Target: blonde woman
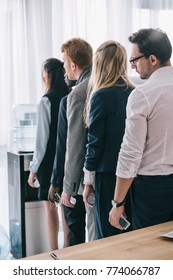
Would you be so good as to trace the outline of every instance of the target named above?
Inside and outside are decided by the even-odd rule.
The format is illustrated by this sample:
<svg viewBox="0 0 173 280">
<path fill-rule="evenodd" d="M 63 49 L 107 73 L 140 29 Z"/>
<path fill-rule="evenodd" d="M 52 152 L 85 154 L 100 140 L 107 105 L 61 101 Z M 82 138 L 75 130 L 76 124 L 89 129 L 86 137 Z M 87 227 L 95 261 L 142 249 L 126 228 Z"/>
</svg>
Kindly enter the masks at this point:
<svg viewBox="0 0 173 280">
<path fill-rule="evenodd" d="M 115 41 L 106 41 L 97 49 L 94 58 L 92 71 L 89 85 L 90 89 L 87 102 L 85 115 L 86 123 L 88 127 L 88 141 L 85 159 L 84 168 L 85 175 L 84 180 L 85 187 L 84 189 L 83 196 L 84 202 L 91 206 L 93 205 L 88 203 L 88 196 L 90 192 L 95 192 L 96 227 L 97 231 L 97 237 L 102 238 L 120 233 L 122 231 L 112 226 L 109 222 L 109 212 L 112 207 L 111 202 L 114 196 L 114 189 L 116 178 L 115 173 L 118 156 L 125 128 L 126 110 L 127 99 L 133 88 L 127 76 L 127 58 L 125 49 L 121 44 Z M 128 219 L 131 220 L 129 200 L 127 196 L 126 206 Z"/>
</svg>

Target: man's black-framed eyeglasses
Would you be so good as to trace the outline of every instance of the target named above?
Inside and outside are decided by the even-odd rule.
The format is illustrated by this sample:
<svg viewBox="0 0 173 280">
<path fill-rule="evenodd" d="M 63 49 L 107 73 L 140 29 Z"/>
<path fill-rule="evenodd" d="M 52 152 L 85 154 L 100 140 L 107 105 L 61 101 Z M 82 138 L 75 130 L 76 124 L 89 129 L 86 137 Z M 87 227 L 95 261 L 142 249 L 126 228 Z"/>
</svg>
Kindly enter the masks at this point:
<svg viewBox="0 0 173 280">
<path fill-rule="evenodd" d="M 146 56 L 146 54 L 144 54 L 135 58 L 132 57 L 132 59 L 131 57 L 129 61 L 133 67 L 135 65 L 135 61 L 136 62 L 140 59 Z"/>
</svg>

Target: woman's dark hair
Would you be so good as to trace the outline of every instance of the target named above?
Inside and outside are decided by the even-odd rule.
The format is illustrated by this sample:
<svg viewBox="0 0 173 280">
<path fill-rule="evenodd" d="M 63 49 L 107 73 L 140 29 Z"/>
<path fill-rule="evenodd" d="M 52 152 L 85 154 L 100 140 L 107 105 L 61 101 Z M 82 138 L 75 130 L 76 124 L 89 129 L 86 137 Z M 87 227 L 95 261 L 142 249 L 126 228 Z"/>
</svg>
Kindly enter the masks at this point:
<svg viewBox="0 0 173 280">
<path fill-rule="evenodd" d="M 48 74 L 48 78 L 50 82 L 50 87 L 49 91 L 51 91 L 53 89 L 57 89 L 58 92 L 62 94 L 62 96 L 64 96 L 68 94 L 70 90 L 65 81 L 65 76 L 64 78 L 65 70 L 64 72 L 63 61 L 62 63 L 59 59 L 53 58 L 48 58 L 43 64 L 43 68 Z"/>
<path fill-rule="evenodd" d="M 141 29 L 137 32 L 134 33 L 128 38 L 131 43 L 137 44 L 140 52 L 148 57 L 151 55 L 155 55 L 160 61 L 160 64 L 162 64 L 169 60 L 172 54 L 172 48 L 171 43 L 166 33 L 159 29 L 156 29 L 150 28 L 148 29 Z"/>
</svg>

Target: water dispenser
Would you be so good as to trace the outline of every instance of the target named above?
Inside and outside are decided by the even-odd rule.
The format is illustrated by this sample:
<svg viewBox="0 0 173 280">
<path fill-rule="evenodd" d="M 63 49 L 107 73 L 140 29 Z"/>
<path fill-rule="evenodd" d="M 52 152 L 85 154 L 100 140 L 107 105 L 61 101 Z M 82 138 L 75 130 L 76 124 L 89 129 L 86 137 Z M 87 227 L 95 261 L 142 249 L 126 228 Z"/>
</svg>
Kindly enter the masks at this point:
<svg viewBox="0 0 173 280">
<path fill-rule="evenodd" d="M 19 152 L 31 152 L 34 150 L 35 142 L 36 131 L 37 115 L 37 105 L 35 104 L 15 104 L 17 105 L 13 105 L 12 112 L 12 146 L 13 150 L 15 150 Z"/>
</svg>

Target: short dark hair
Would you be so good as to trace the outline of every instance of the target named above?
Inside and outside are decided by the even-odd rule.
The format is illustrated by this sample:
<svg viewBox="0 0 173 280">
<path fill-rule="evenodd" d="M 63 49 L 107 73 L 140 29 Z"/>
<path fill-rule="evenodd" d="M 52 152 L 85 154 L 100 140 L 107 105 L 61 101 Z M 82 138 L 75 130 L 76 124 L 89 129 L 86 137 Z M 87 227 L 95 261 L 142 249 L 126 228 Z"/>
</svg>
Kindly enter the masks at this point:
<svg viewBox="0 0 173 280">
<path fill-rule="evenodd" d="M 93 52 L 92 48 L 90 44 L 84 40 L 80 38 L 72 38 L 62 45 L 61 50 L 62 54 L 64 52 L 66 52 L 67 56 L 69 56 L 71 60 L 75 63 L 82 69 L 84 69 L 92 66 L 92 60 Z"/>
<path fill-rule="evenodd" d="M 170 41 L 166 33 L 159 29 L 156 29 L 151 28 L 147 29 L 141 29 L 137 32 L 134 33 L 128 38 L 131 43 L 137 44 L 140 52 L 147 55 L 146 56 L 146 57 L 153 54 L 154 55 L 159 59 L 161 64 L 165 63 L 165 62 L 171 58 L 172 52 L 172 46 Z"/>
</svg>

